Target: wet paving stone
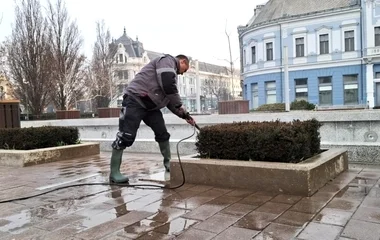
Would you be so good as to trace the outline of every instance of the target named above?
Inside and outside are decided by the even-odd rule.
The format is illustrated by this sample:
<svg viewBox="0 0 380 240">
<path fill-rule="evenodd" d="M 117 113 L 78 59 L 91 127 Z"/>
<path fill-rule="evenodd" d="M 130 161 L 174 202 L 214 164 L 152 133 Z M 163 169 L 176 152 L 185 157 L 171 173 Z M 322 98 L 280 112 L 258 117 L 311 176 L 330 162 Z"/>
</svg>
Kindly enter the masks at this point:
<svg viewBox="0 0 380 240">
<path fill-rule="evenodd" d="M 245 216 L 241 219 L 233 226 L 237 227 L 246 228 L 254 230 L 261 230 L 268 226 L 277 216 L 278 215 L 274 214 L 259 212 L 253 211 Z"/>
<path fill-rule="evenodd" d="M 168 235 L 173 235 L 177 236 L 179 235 L 191 227 L 199 223 L 199 221 L 190 219 L 182 218 L 178 218 L 168 223 L 167 223 L 162 226 L 154 230 L 157 232 L 162 233 Z"/>
<path fill-rule="evenodd" d="M 274 222 L 286 225 L 297 226 L 301 227 L 307 223 L 313 218 L 314 214 L 298 212 L 290 211 L 291 210 L 287 211 L 275 220 Z"/>
<path fill-rule="evenodd" d="M 311 222 L 307 226 L 298 236 L 298 238 L 303 239 L 314 240 L 318 240 L 322 239 L 327 240 L 335 240 L 339 235 L 343 228 L 339 226 L 329 225 Z"/>
<path fill-rule="evenodd" d="M 230 215 L 217 214 L 200 223 L 194 226 L 194 228 L 211 232 L 216 233 L 218 234 L 232 225 L 239 220 L 239 217 L 230 216 Z"/>
<path fill-rule="evenodd" d="M 351 219 L 346 226 L 343 231 L 341 235 L 343 237 L 345 237 L 353 239 L 374 240 L 378 240 L 380 235 L 380 224 Z"/>
<path fill-rule="evenodd" d="M 351 217 L 353 213 L 345 211 L 328 208 L 324 208 L 320 213 L 319 212 L 313 220 L 315 222 L 326 224 L 330 224 L 334 225 L 345 226 Z"/>
<path fill-rule="evenodd" d="M 350 198 L 336 198 L 332 200 L 327 204 L 326 208 L 330 208 L 347 211 L 354 212 L 360 204 L 360 201 L 357 201 Z"/>
<path fill-rule="evenodd" d="M 300 196 L 286 195 L 280 194 L 282 195 L 278 195 L 269 201 L 273 202 L 289 204 L 294 204 L 298 202 L 302 197 Z"/>
<path fill-rule="evenodd" d="M 352 218 L 353 219 L 370 222 L 374 222 L 375 223 L 380 224 L 380 208 L 372 208 L 360 206 L 355 213 Z"/>
<path fill-rule="evenodd" d="M 216 236 L 213 240 L 225 240 L 227 239 L 242 240 L 252 239 L 261 232 L 258 231 L 244 228 L 241 228 L 232 226 L 228 228 L 221 233 Z"/>
<path fill-rule="evenodd" d="M 221 213 L 235 216 L 240 217 L 241 217 L 251 212 L 257 208 L 257 206 L 255 206 L 248 204 L 235 203 L 222 210 Z"/>
<path fill-rule="evenodd" d="M 268 192 L 240 189 L 219 188 L 203 185 L 187 184 L 176 190 L 151 189 L 147 190 L 112 186 L 86 186 L 61 190 L 28 200 L 4 204 L 0 204 L 0 239 L 69 239 L 74 240 L 97 239 L 217 239 L 335 239 L 378 239 L 380 226 L 380 208 L 378 200 L 380 196 L 380 169 L 368 169 L 363 167 L 348 170 L 340 175 L 310 197 L 295 196 Z M 0 168 L 0 197 L 19 197 L 39 192 L 36 188 L 44 187 L 48 190 L 55 184 L 60 184 L 71 180 L 77 183 L 106 182 L 108 177 L 110 153 L 102 153 L 98 156 L 50 163 L 23 168 Z M 121 170 L 127 174 L 135 184 L 140 179 L 147 179 L 152 175 L 163 172 L 162 157 L 158 154 L 127 154 Z M 10 184 L 8 180 L 10 176 L 14 179 Z M 40 173 L 49 171 L 49 175 Z M 75 180 L 85 177 L 83 180 Z"/>
<path fill-rule="evenodd" d="M 309 213 L 313 214 L 317 212 L 322 209 L 322 207 L 327 203 L 324 201 L 312 201 L 307 199 L 303 199 L 301 200 L 290 208 L 290 210 L 298 212 Z"/>
<path fill-rule="evenodd" d="M 279 224 L 275 223 L 271 223 L 268 227 L 254 238 L 252 239 L 257 240 L 265 240 L 270 239 L 283 240 L 294 239 L 294 238 L 298 233 L 298 232 L 302 229 L 297 227 Z"/>
</svg>

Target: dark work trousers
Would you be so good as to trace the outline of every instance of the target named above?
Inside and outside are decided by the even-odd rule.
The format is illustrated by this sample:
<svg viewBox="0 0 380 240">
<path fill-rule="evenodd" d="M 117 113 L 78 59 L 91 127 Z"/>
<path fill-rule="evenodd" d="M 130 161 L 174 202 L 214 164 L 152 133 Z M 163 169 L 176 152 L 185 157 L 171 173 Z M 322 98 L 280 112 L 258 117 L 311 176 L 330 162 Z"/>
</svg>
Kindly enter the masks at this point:
<svg viewBox="0 0 380 240">
<path fill-rule="evenodd" d="M 131 97 L 125 96 L 123 101 L 122 106 L 121 114 L 119 120 L 119 132 L 125 136 L 123 145 L 127 147 L 131 146 L 135 140 L 137 131 L 142 121 L 154 131 L 155 137 L 156 142 L 163 142 L 169 140 L 170 136 L 165 125 L 165 123 L 162 112 L 158 109 L 159 110 L 148 110 L 140 105 L 136 100 Z"/>
</svg>

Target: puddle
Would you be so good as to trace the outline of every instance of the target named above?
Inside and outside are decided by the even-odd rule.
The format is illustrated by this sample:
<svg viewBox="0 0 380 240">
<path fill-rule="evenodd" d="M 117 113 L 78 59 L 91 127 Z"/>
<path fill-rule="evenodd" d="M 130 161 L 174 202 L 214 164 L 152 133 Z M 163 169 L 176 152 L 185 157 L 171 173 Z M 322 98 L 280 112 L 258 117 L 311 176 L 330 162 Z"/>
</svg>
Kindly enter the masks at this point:
<svg viewBox="0 0 380 240">
<path fill-rule="evenodd" d="M 366 185 L 372 185 L 376 183 L 377 181 L 373 179 L 369 179 L 361 177 L 357 177 L 351 181 L 350 184 L 357 184 L 361 185 L 359 184 Z"/>
<path fill-rule="evenodd" d="M 145 219 L 143 220 L 124 228 L 124 231 L 118 233 L 117 236 L 131 238 L 135 239 L 136 238 L 146 233 L 147 232 L 152 230 L 161 225 L 163 224 L 154 221 Z"/>
<path fill-rule="evenodd" d="M 184 231 L 185 230 L 198 223 L 199 222 L 194 220 L 182 218 L 178 218 L 156 229 L 156 231 L 164 234 L 171 235 L 177 235 Z"/>
<path fill-rule="evenodd" d="M 368 195 L 372 187 L 368 186 L 363 186 L 359 185 L 355 186 L 353 185 L 349 185 L 345 187 L 340 191 L 336 194 L 335 198 L 350 197 L 361 199 Z"/>
</svg>

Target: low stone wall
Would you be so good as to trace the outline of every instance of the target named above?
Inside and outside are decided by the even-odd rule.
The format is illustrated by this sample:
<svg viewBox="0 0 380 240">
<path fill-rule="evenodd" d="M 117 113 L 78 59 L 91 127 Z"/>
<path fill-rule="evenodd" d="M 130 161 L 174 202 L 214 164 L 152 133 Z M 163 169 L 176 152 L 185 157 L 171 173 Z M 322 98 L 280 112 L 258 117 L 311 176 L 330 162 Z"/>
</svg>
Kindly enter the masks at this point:
<svg viewBox="0 0 380 240">
<path fill-rule="evenodd" d="M 44 163 L 72 159 L 89 156 L 95 155 L 100 153 L 99 143 L 80 143 L 82 144 L 71 145 L 31 150 L 0 150 L 0 166 L 22 167 Z"/>
<path fill-rule="evenodd" d="M 235 121 L 270 121 L 278 119 L 282 121 L 291 121 L 294 119 L 304 120 L 315 118 L 320 121 L 323 125 L 320 130 L 322 147 L 331 148 L 348 148 L 349 162 L 367 163 L 380 164 L 380 158 L 376 157 L 380 155 L 380 139 L 378 135 L 380 132 L 380 110 L 366 109 L 367 110 L 333 111 L 296 111 L 276 113 L 265 113 L 231 114 L 221 115 L 215 114 L 203 116 L 193 116 L 200 127 L 222 123 L 231 123 Z M 111 151 L 110 143 L 113 141 L 118 130 L 118 118 L 105 118 L 101 119 L 96 118 L 92 119 L 83 119 L 40 121 L 22 121 L 22 127 L 41 126 L 45 125 L 66 126 L 77 126 L 80 132 L 81 141 L 96 141 L 101 143 L 101 151 Z M 172 114 L 164 114 L 165 121 L 167 125 L 167 129 L 171 135 L 172 149 L 172 153 L 176 153 L 175 145 L 180 139 L 185 138 L 194 133 L 194 129 L 183 120 Z M 154 141 L 154 135 L 151 129 L 142 122 L 138 131 L 136 141 L 130 150 L 155 153 L 159 152 L 158 146 Z M 185 143 L 180 144 L 181 151 L 186 154 L 195 153 L 195 148 L 196 134 Z M 185 147 L 189 149 L 184 150 Z"/>
<path fill-rule="evenodd" d="M 307 196 L 311 196 L 328 182 L 336 177 L 341 173 L 348 169 L 347 152 L 343 149 L 335 149 L 325 151 L 318 155 L 296 164 L 292 163 L 264 162 L 254 161 L 243 161 L 203 159 L 192 157 L 182 157 L 181 161 L 186 179 L 186 183 L 208 185 L 219 187 L 249 189 L 259 191 L 273 192 L 277 194 L 285 194 Z M 178 159 L 171 160 L 171 185 L 177 185 L 182 183 L 183 178 Z"/>
</svg>

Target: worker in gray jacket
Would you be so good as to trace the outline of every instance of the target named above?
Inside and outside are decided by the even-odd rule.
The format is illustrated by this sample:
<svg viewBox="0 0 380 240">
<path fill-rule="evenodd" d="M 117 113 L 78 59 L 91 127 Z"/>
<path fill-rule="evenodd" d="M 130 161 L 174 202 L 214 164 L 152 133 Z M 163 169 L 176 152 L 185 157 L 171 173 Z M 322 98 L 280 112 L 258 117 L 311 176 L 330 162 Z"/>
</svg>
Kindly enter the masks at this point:
<svg viewBox="0 0 380 240">
<path fill-rule="evenodd" d="M 126 147 L 130 147 L 134 143 L 141 120 L 152 129 L 155 135 L 155 141 L 158 142 L 161 153 L 164 159 L 163 162 L 166 171 L 170 172 L 170 164 L 171 154 L 169 142 L 170 135 L 167 131 L 162 113 L 160 109 L 166 107 L 179 117 L 185 119 L 189 124 L 194 125 L 195 123 L 183 106 L 178 92 L 177 83 L 177 75 L 185 73 L 189 68 L 189 59 L 183 55 L 179 55 L 175 57 L 168 55 L 164 55 L 153 60 L 143 67 L 127 87 L 124 94 L 119 122 L 119 131 L 116 136 L 115 140 L 112 144 L 113 149 L 111 158 L 110 169 L 110 182 L 117 183 L 127 183 L 130 179 L 120 173 L 120 169 L 123 151 Z"/>
</svg>

